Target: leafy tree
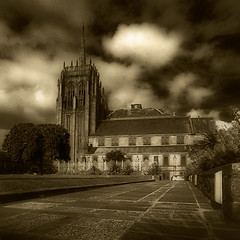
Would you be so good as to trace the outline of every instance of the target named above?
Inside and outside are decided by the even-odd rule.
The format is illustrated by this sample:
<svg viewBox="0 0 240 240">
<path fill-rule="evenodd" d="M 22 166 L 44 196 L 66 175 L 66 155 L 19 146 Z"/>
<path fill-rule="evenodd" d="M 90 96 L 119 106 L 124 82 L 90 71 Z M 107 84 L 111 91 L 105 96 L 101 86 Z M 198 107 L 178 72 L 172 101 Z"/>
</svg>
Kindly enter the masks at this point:
<svg viewBox="0 0 240 240">
<path fill-rule="evenodd" d="M 27 138 L 27 142 L 28 142 L 25 146 L 22 156 L 23 162 L 24 162 L 25 170 L 29 171 L 33 170 L 33 166 L 35 166 L 39 165 L 40 162 L 42 162 L 42 158 L 43 154 L 41 146 L 42 139 L 42 135 L 38 127 L 39 126 L 33 125 L 29 132 L 29 134 Z"/>
<path fill-rule="evenodd" d="M 190 153 L 190 157 L 192 160 L 192 164 L 188 165 L 187 170 L 188 174 L 194 174 L 203 171 L 208 170 L 212 168 L 230 163 L 237 162 L 240 155 L 240 125 L 237 121 L 233 121 L 232 126 L 228 129 L 220 129 L 215 132 L 209 132 L 204 134 L 203 139 L 195 143 L 192 147 Z"/>
<path fill-rule="evenodd" d="M 52 164 L 52 160 L 56 159 L 60 159 L 69 160 L 69 135 L 66 130 L 62 127 L 58 125 L 51 124 L 39 125 L 35 125 L 31 123 L 21 123 L 14 126 L 6 136 L 3 143 L 3 149 L 9 153 L 11 160 L 15 163 L 20 166 L 20 172 L 30 171 L 34 165 L 38 167 L 43 174 L 43 165 Z"/>
<path fill-rule="evenodd" d="M 37 142 L 38 135 L 35 126 L 31 123 L 20 123 L 16 125 L 15 125 L 6 136 L 3 143 L 3 150 L 7 151 L 9 153 L 11 160 L 12 161 L 20 167 L 19 171 L 24 172 L 24 168 L 28 165 L 31 160 L 31 157 L 35 155 L 38 150 L 38 148 L 37 144 L 33 139 L 34 137 Z"/>
<path fill-rule="evenodd" d="M 106 154 L 106 161 L 111 161 L 111 160 L 113 161 L 120 162 L 125 159 L 124 156 L 124 155 L 121 151 L 117 150 L 113 150 L 115 151 L 111 151 Z"/>
<path fill-rule="evenodd" d="M 70 149 L 69 142 L 69 134 L 66 129 L 59 125 L 51 124 L 46 124 L 42 125 L 39 125 L 43 140 L 42 144 L 43 156 L 44 159 L 52 159 L 50 160 L 59 159 L 68 160 L 70 159 L 69 154 Z"/>
<path fill-rule="evenodd" d="M 110 169 L 110 173 L 116 174 L 120 173 L 121 169 L 121 168 L 118 163 L 122 162 L 122 166 L 123 166 L 123 162 L 125 159 L 124 155 L 121 151 L 117 150 L 113 151 L 111 151 L 106 154 L 106 160 L 107 162 L 111 162 Z"/>
</svg>

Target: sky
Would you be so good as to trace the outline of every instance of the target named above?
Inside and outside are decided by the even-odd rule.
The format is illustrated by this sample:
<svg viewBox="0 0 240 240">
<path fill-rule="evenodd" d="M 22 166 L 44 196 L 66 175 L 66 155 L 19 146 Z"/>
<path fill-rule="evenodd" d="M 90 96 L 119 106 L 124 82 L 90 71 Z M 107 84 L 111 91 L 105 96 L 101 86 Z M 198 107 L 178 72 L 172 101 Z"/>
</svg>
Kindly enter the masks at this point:
<svg viewBox="0 0 240 240">
<path fill-rule="evenodd" d="M 87 61 L 92 60 L 98 69 L 105 91 L 108 96 L 110 109 L 129 108 L 131 103 L 140 103 L 145 107 L 163 108 L 167 111 L 174 112 L 178 115 L 203 116 L 211 116 L 222 121 L 229 121 L 231 117 L 229 113 L 229 106 L 240 107 L 240 65 L 240 4 L 238 0 L 130 0 L 0 0 L 0 6 L 0 145 L 5 135 L 14 124 L 21 122 L 46 123 L 55 123 L 56 110 L 57 82 L 65 61 L 66 65 L 70 65 L 71 60 L 76 61 L 80 56 L 80 49 L 83 21 L 85 28 L 85 36 Z"/>
</svg>

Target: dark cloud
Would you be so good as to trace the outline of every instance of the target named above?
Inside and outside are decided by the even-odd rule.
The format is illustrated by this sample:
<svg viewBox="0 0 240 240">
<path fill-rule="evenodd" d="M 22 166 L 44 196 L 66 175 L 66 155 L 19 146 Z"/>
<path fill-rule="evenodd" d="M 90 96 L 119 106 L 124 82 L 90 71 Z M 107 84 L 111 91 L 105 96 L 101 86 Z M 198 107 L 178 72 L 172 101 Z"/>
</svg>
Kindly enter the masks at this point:
<svg viewBox="0 0 240 240">
<path fill-rule="evenodd" d="M 240 32 L 236 32 L 235 34 L 219 35 L 213 38 L 212 40 L 215 44 L 216 48 L 220 49 L 224 51 L 226 51 L 228 50 L 233 52 L 237 54 L 239 54 L 240 52 Z"/>
<path fill-rule="evenodd" d="M 82 25 L 85 21 L 86 50 L 89 57 L 95 59 L 107 91 L 111 93 L 108 98 L 113 102 L 112 107 L 122 107 L 116 103 L 126 107 L 132 101 L 141 101 L 141 95 L 144 106 L 152 103 L 160 107 L 165 106 L 178 113 L 185 114 L 194 110 L 207 113 L 217 112 L 222 119 L 227 119 L 226 108 L 230 105 L 239 105 L 239 98 L 240 86 L 239 82 L 240 68 L 238 67 L 240 46 L 240 4 L 235 0 L 204 0 L 200 1 L 178 0 L 71 0 L 67 1 L 63 0 L 0 0 L 0 84 L 1 117 L 0 128 L 10 128 L 15 122 L 24 121 L 54 121 L 54 114 L 57 79 L 60 73 L 63 61 L 69 62 L 78 58 L 80 48 Z M 167 44 L 163 39 L 178 40 L 172 55 L 165 56 L 158 53 L 153 56 L 151 51 L 156 46 L 149 37 L 149 48 L 145 49 L 138 48 L 134 50 L 121 48 L 121 52 L 117 52 L 117 46 L 125 46 L 116 41 L 131 29 L 135 31 L 145 31 L 151 28 L 154 38 L 162 40 L 162 45 Z M 119 82 L 124 82 L 120 88 L 114 88 Z M 181 91 L 174 90 L 174 84 L 179 87 Z M 118 29 L 125 26 L 125 32 Z M 147 46 L 145 42 L 137 46 Z M 127 95 L 124 92 L 128 85 Z"/>
<path fill-rule="evenodd" d="M 0 111 L 1 118 L 0 119 L 0 123 L 1 129 L 10 129 L 14 124 L 24 122 L 42 123 L 54 123 L 55 121 L 55 111 L 53 110 L 40 110 L 32 113 L 36 113 L 33 115 L 26 114 L 23 107 L 18 107 L 20 108 L 13 110 L 15 111 L 7 111 L 9 110 Z"/>
<path fill-rule="evenodd" d="M 208 21 L 211 21 L 217 18 L 218 17 L 216 11 L 216 5 L 218 0 L 203 0 L 201 1 L 193 1 L 190 3 L 190 7 L 188 12 L 188 16 L 187 17 L 190 22 L 195 25 L 198 25 Z"/>
</svg>

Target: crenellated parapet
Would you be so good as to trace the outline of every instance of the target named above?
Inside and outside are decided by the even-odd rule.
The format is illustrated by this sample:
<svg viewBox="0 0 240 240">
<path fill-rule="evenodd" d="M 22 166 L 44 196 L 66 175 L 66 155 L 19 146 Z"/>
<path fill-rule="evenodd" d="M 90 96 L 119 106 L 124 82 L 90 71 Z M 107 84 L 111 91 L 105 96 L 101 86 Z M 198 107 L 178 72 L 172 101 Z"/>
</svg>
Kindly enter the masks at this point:
<svg viewBox="0 0 240 240">
<path fill-rule="evenodd" d="M 100 75 L 96 67 L 92 62 L 91 60 L 87 63 L 83 65 L 79 65 L 79 61 L 77 60 L 74 65 L 72 60 L 71 63 L 71 64 L 67 66 L 66 65 L 64 61 L 63 67 L 63 71 L 62 69 L 61 76 L 62 78 L 71 77 L 77 77 L 82 76 L 89 75 L 93 73 L 99 78 L 99 74 Z"/>
</svg>

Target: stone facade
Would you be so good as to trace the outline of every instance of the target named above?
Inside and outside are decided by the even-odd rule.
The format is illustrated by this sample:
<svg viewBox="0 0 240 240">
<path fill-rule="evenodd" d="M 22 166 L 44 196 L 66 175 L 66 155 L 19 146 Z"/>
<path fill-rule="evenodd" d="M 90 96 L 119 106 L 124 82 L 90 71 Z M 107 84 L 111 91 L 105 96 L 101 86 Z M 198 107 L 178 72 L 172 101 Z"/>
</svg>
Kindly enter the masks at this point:
<svg viewBox="0 0 240 240">
<path fill-rule="evenodd" d="M 80 59 L 68 66 L 64 64 L 58 84 L 57 111 L 57 123 L 63 126 L 69 131 L 70 135 L 71 152 L 70 153 L 71 161 L 67 163 L 59 163 L 58 169 L 62 172 L 77 172 L 87 170 L 94 166 L 106 172 L 109 167 L 105 159 L 106 153 L 113 150 L 119 150 L 123 152 L 127 160 L 125 164 L 131 164 L 133 169 L 146 173 L 153 164 L 157 164 L 161 169 L 163 179 L 169 179 L 175 175 L 179 175 L 184 176 L 185 169 L 189 160 L 188 153 L 189 146 L 207 130 L 214 125 L 212 118 L 201 118 L 193 119 L 189 117 L 181 117 L 174 114 L 165 113 L 163 109 L 147 108 L 142 108 L 141 104 L 132 104 L 130 109 L 120 109 L 113 111 L 107 111 L 107 107 L 103 89 L 100 80 L 100 76 L 94 64 L 86 62 L 84 32 L 83 30 Z"/>
</svg>

